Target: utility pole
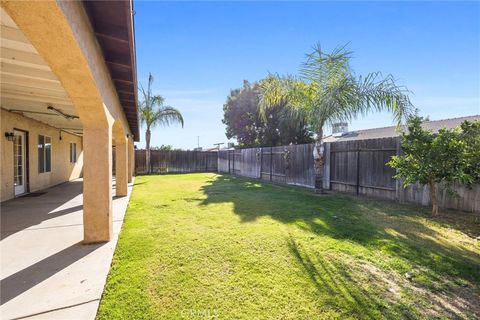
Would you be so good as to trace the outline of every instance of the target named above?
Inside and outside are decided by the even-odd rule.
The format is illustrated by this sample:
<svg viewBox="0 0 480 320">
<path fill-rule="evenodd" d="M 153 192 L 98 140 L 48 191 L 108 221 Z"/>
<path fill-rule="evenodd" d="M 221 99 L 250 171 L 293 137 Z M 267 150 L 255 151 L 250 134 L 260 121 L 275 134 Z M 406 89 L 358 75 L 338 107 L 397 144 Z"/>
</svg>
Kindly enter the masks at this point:
<svg viewBox="0 0 480 320">
<path fill-rule="evenodd" d="M 197 136 L 197 148 L 201 147 L 200 146 L 199 142 L 200 136 Z"/>
</svg>

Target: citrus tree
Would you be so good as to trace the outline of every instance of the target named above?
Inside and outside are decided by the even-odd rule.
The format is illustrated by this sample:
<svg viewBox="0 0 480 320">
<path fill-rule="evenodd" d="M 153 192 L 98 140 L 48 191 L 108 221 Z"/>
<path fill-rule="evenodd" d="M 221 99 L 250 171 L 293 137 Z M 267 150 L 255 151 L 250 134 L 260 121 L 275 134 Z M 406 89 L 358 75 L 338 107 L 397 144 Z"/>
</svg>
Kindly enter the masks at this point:
<svg viewBox="0 0 480 320">
<path fill-rule="evenodd" d="M 471 123 L 466 121 L 458 128 L 450 130 L 441 128 L 437 134 L 422 128 L 422 117 L 414 116 L 408 120 L 408 131 L 402 134 L 401 139 L 402 155 L 393 156 L 387 164 L 397 170 L 395 178 L 403 180 L 404 188 L 415 183 L 429 186 L 432 206 L 432 215 L 436 216 L 439 210 L 437 195 L 438 184 L 444 183 L 450 192 L 454 192 L 451 186 L 455 181 L 468 185 L 478 182 L 480 175 L 480 153 L 477 149 L 480 145 L 480 122 Z"/>
</svg>

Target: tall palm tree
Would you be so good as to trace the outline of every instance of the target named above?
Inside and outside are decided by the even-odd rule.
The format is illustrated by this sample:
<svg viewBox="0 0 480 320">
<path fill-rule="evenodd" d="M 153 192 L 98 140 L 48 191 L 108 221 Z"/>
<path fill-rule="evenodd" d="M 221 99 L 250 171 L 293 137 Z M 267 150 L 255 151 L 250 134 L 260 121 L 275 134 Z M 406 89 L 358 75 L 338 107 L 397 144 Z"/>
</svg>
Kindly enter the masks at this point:
<svg viewBox="0 0 480 320">
<path fill-rule="evenodd" d="M 142 99 L 139 105 L 141 122 L 146 128 L 145 136 L 146 144 L 146 159 L 147 173 L 151 172 L 150 163 L 150 149 L 151 129 L 158 125 L 162 125 L 167 126 L 173 123 L 179 123 L 184 127 L 184 122 L 183 117 L 179 110 L 170 106 L 164 104 L 166 100 L 160 95 L 153 95 L 151 86 L 154 80 L 153 76 L 149 74 L 147 90 L 140 84 L 140 92 L 142 96 Z"/>
<path fill-rule="evenodd" d="M 299 76 L 270 74 L 265 80 L 261 82 L 262 90 L 260 101 L 260 107 L 263 114 L 280 103 L 287 103 L 292 117 L 296 118 L 309 124 L 316 134 L 314 155 L 317 191 L 323 192 L 322 182 L 324 161 L 322 142 L 325 125 L 330 125 L 340 121 L 350 121 L 360 115 L 365 115 L 372 111 L 380 111 L 384 110 L 392 112 L 395 120 L 398 124 L 413 112 L 413 106 L 408 96 L 409 92 L 407 88 L 397 85 L 394 78 L 390 75 L 383 77 L 380 72 L 371 73 L 364 77 L 355 75 L 350 65 L 352 54 L 345 46 L 336 48 L 332 53 L 325 53 L 318 44 L 312 53 L 308 54 L 300 69 Z"/>
</svg>

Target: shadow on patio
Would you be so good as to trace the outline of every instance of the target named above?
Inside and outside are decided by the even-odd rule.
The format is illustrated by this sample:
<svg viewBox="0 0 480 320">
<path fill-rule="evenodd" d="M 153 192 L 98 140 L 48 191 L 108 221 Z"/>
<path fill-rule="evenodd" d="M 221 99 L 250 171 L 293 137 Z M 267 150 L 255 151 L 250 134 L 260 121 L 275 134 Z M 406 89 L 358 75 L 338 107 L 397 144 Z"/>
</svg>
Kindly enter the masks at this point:
<svg viewBox="0 0 480 320">
<path fill-rule="evenodd" d="M 82 188 L 83 184 L 82 180 L 76 180 L 40 191 L 44 194 L 34 197 L 23 196 L 2 203 L 2 209 L 0 214 L 1 220 L 1 232 L 0 239 L 3 239 L 22 230 L 38 225 L 47 220 L 51 219 L 77 211 L 82 210 L 82 205 L 81 201 L 75 201 L 75 205 L 67 205 L 68 202 L 82 194 Z"/>
<path fill-rule="evenodd" d="M 36 285 L 47 279 L 99 248 L 103 246 L 105 243 L 90 245 L 83 245 L 79 242 L 64 249 L 28 267 L 5 278 L 0 281 L 0 290 L 2 293 L 0 297 L 0 303 L 2 305 Z"/>
<path fill-rule="evenodd" d="M 83 245 L 83 197 L 82 193 L 83 185 L 82 178 L 43 190 L 41 195 L 32 197 L 21 197 L 2 203 L 1 222 L 1 279 L 0 283 L 1 297 L 0 318 L 19 318 L 46 313 L 48 318 L 94 318 L 109 269 L 112 256 L 128 203 L 130 197 L 113 197 L 113 241 L 99 244 Z M 132 184 L 128 188 L 130 196 Z M 115 188 L 114 180 L 111 187 Z"/>
</svg>

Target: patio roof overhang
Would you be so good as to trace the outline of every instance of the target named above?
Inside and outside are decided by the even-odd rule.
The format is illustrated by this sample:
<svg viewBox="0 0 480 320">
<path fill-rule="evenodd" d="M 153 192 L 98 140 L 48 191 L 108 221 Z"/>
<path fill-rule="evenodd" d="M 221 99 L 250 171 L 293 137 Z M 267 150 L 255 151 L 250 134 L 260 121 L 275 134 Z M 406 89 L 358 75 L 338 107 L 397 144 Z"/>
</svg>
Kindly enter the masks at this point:
<svg viewBox="0 0 480 320">
<path fill-rule="evenodd" d="M 135 42 L 133 12 L 133 4 L 131 0 L 111 1 L 92 1 L 84 0 L 83 3 L 98 42 L 101 48 L 112 79 L 116 88 L 117 93 L 124 112 L 135 141 L 139 141 L 140 131 L 138 112 Z"/>
<path fill-rule="evenodd" d="M 1 64 L 0 73 L 0 104 L 2 109 L 22 114 L 28 117 L 73 134 L 79 135 L 83 134 L 82 124 L 72 102 L 61 83 L 53 72 L 28 39 L 4 9 L 0 7 L 0 60 Z M 53 107 L 68 116 L 63 116 L 49 107 Z"/>
<path fill-rule="evenodd" d="M 19 113 L 57 128 L 79 135 L 83 135 L 83 126 L 73 102 L 65 90 L 62 84 L 50 67 L 18 26 L 1 7 L 1 51 L 1 66 L 0 70 L 1 80 L 1 108 Z M 83 1 L 82 3 L 102 54 L 109 74 L 112 80 L 120 106 L 125 116 L 126 122 L 135 141 L 140 141 L 138 110 L 134 26 L 132 1 L 128 0 L 115 1 Z"/>
</svg>

